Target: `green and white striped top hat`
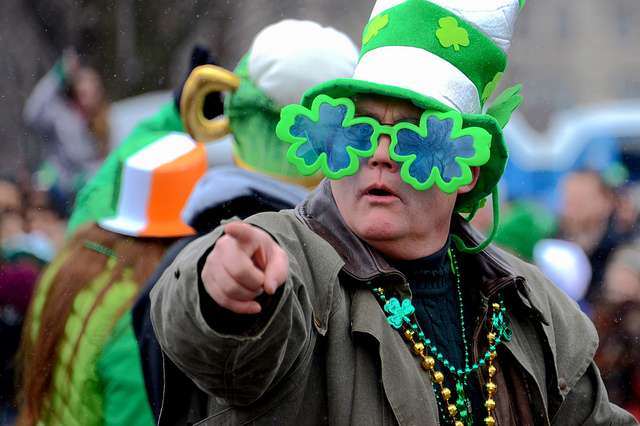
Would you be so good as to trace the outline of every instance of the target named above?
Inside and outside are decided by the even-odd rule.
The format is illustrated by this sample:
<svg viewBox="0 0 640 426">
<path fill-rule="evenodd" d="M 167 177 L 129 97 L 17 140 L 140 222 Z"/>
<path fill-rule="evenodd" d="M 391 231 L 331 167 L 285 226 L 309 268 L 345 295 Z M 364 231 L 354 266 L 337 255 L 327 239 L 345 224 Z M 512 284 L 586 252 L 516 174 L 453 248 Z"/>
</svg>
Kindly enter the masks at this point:
<svg viewBox="0 0 640 426">
<path fill-rule="evenodd" d="M 358 93 L 371 93 L 408 99 L 421 108 L 446 112 L 454 110 L 462 114 L 464 126 L 476 126 L 484 128 L 492 135 L 491 158 L 480 170 L 480 176 L 473 190 L 458 197 L 456 211 L 470 210 L 493 191 L 504 172 L 508 155 L 502 129 L 522 99 L 517 93 L 521 86 L 506 90 L 483 114 L 483 105 L 494 91 L 507 65 L 507 55 L 516 18 L 525 0 L 377 0 L 364 32 L 360 57 L 352 77 L 332 80 L 311 88 L 303 96 L 302 105 L 309 108 L 314 98 L 321 94 L 337 97 L 350 97 Z"/>
</svg>

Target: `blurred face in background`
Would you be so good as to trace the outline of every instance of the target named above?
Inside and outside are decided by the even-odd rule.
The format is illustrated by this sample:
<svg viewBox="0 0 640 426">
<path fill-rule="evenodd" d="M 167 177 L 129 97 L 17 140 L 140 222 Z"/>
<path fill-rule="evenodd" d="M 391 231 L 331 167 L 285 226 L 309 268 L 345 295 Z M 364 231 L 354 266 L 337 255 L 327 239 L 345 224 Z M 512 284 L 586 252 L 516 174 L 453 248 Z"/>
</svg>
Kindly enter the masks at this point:
<svg viewBox="0 0 640 426">
<path fill-rule="evenodd" d="M 73 87 L 73 93 L 75 97 L 75 100 L 80 108 L 87 116 L 91 117 L 97 113 L 103 104 L 104 100 L 104 89 L 101 78 L 95 69 L 88 67 L 83 67 L 78 72 Z"/>
<path fill-rule="evenodd" d="M 607 224 L 609 218 L 613 211 L 613 199 L 597 174 L 589 172 L 577 172 L 565 179 L 562 188 L 562 206 L 560 214 L 563 231 L 570 235 L 579 234 L 583 232 L 591 231 L 595 228 L 599 228 Z"/>
<path fill-rule="evenodd" d="M 604 297 L 609 301 L 615 303 L 622 303 L 628 301 L 640 302 L 640 277 L 636 272 L 631 269 L 621 265 L 613 265 L 606 270 L 605 276 Z M 640 259 L 637 261 L 640 263 Z"/>
</svg>

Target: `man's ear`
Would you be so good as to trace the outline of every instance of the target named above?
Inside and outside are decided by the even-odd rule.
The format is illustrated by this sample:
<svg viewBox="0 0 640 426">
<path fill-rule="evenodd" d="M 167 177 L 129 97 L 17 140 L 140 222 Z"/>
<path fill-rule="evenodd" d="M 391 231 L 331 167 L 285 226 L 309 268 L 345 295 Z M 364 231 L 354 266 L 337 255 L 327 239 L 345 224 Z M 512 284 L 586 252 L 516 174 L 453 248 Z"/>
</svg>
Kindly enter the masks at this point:
<svg viewBox="0 0 640 426">
<path fill-rule="evenodd" d="M 480 167 L 478 166 L 474 166 L 470 168 L 472 175 L 472 180 L 469 184 L 462 186 L 459 187 L 456 193 L 459 194 L 470 192 L 474 187 L 477 182 L 479 175 L 480 171 Z"/>
</svg>

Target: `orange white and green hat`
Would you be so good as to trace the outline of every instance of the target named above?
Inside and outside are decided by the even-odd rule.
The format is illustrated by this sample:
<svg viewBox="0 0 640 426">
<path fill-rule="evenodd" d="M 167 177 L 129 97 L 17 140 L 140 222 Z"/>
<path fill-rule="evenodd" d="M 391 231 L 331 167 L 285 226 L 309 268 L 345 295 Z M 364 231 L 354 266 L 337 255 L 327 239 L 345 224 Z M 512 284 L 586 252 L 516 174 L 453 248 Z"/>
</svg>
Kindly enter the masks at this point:
<svg viewBox="0 0 640 426">
<path fill-rule="evenodd" d="M 195 234 L 194 229 L 183 222 L 181 212 L 194 186 L 207 170 L 206 149 L 204 144 L 194 142 L 192 138 L 186 134 L 178 132 L 168 132 L 157 140 L 128 157 L 122 166 L 120 180 L 120 188 L 112 202 L 115 206 L 115 216 L 100 219 L 98 223 L 102 228 L 125 235 L 140 237 L 164 238 L 185 236 Z"/>
</svg>

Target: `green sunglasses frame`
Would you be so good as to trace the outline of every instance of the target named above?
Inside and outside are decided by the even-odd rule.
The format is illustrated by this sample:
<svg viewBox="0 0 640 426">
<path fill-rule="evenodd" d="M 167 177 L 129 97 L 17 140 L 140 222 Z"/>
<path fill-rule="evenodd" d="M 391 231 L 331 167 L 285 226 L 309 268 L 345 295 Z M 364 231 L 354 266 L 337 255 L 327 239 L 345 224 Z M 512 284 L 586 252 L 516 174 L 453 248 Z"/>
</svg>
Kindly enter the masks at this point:
<svg viewBox="0 0 640 426">
<path fill-rule="evenodd" d="M 335 98 L 325 95 L 319 95 L 314 99 L 310 109 L 297 105 L 288 105 L 281 110 L 281 118 L 276 128 L 276 134 L 284 142 L 293 144 L 288 150 L 286 157 L 289 162 L 295 165 L 302 174 L 308 176 L 314 174 L 320 168 L 329 179 L 338 179 L 355 174 L 359 167 L 358 157 L 371 158 L 378 147 L 378 139 L 384 134 L 389 135 L 391 140 L 389 151 L 390 158 L 398 163 L 402 163 L 400 173 L 403 180 L 418 190 L 426 190 L 432 187 L 434 183 L 445 193 L 453 193 L 461 186 L 471 184 L 473 177 L 470 167 L 485 165 L 490 157 L 491 135 L 483 128 L 471 126 L 463 128 L 463 117 L 456 111 L 445 112 L 426 110 L 421 116 L 419 125 L 401 121 L 390 127 L 371 117 L 355 116 L 355 103 L 349 98 Z M 298 116 L 303 116 L 315 123 L 320 122 L 320 106 L 327 104 L 334 108 L 344 106 L 348 109 L 341 125 L 346 128 L 358 124 L 369 124 L 374 130 L 370 138 L 371 148 L 364 150 L 349 146 L 345 148 L 349 158 L 349 165 L 336 171 L 330 170 L 326 152 L 319 153 L 313 164 L 307 164 L 304 158 L 298 156 L 299 149 L 307 142 L 307 138 L 292 136 L 291 131 Z M 423 183 L 409 173 L 411 166 L 417 159 L 416 154 L 402 155 L 395 153 L 398 142 L 398 130 L 407 129 L 426 139 L 428 133 L 427 120 L 435 116 L 439 121 L 452 120 L 453 125 L 450 134 L 450 141 L 467 136 L 473 138 L 473 147 L 475 154 L 470 158 L 454 157 L 462 171 L 461 176 L 453 177 L 448 183 L 443 179 L 437 166 L 432 166 L 428 179 Z"/>
</svg>

